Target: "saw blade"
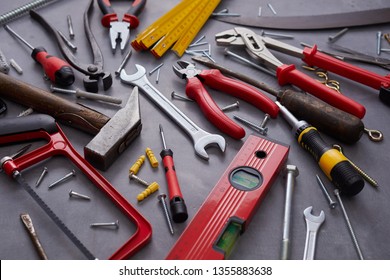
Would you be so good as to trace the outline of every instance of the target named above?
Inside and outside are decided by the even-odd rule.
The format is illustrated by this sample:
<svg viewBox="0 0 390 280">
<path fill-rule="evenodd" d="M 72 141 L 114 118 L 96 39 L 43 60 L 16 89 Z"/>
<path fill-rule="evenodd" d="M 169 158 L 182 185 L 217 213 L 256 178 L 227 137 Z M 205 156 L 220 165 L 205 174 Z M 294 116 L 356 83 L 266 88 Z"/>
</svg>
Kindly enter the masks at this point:
<svg viewBox="0 0 390 280">
<path fill-rule="evenodd" d="M 383 8 L 361 11 L 354 11 L 350 12 L 316 15 L 294 16 L 249 16 L 242 15 L 239 17 L 214 17 L 214 19 L 221 21 L 245 26 L 275 29 L 298 30 L 307 30 L 322 29 L 346 27 L 361 26 L 384 23 L 390 22 L 390 7 Z"/>
<path fill-rule="evenodd" d="M 40 197 L 27 183 L 22 177 L 20 172 L 16 172 L 14 175 L 14 179 L 18 182 L 18 184 L 22 186 L 37 203 L 44 211 L 53 221 L 67 236 L 74 244 L 87 258 L 91 260 L 95 260 L 96 258 L 85 246 L 71 231 L 62 221 L 51 209 Z"/>
</svg>

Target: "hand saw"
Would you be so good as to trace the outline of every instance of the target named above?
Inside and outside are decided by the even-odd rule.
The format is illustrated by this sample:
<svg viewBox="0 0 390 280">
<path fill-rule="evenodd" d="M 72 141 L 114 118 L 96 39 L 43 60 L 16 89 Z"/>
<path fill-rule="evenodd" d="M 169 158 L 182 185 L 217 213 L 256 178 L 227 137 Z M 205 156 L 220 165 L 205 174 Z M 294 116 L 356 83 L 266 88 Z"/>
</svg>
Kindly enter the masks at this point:
<svg viewBox="0 0 390 280">
<path fill-rule="evenodd" d="M 142 248 L 150 240 L 152 231 L 150 224 L 106 179 L 83 158 L 73 147 L 53 118 L 47 115 L 40 114 L 36 114 L 20 118 L 13 118 L 3 119 L 0 123 L 0 145 L 25 141 L 32 141 L 38 139 L 46 139 L 48 143 L 32 151 L 17 158 L 5 157 L 0 161 L 1 167 L 8 176 L 17 180 L 60 228 L 89 259 L 95 259 L 95 258 L 45 203 L 20 176 L 20 172 L 25 169 L 54 155 L 60 155 L 68 157 L 87 177 L 97 187 L 107 196 L 111 199 L 118 208 L 136 225 L 137 229 L 127 242 L 112 255 L 109 259 L 125 259 L 132 255 Z"/>
<path fill-rule="evenodd" d="M 221 21 L 245 26 L 265 28 L 275 29 L 298 30 L 306 30 L 323 29 L 345 27 L 361 26 L 384 23 L 390 22 L 390 7 L 363 11 L 356 11 L 341 13 L 313 15 L 299 16 L 250 16 L 242 15 L 239 17 L 214 17 L 214 19 Z"/>
<path fill-rule="evenodd" d="M 207 260 L 228 258 L 239 236 L 244 233 L 258 207 L 275 180 L 288 157 L 289 147 L 255 135 L 250 135 L 205 201 L 165 259 L 203 259 Z"/>
</svg>

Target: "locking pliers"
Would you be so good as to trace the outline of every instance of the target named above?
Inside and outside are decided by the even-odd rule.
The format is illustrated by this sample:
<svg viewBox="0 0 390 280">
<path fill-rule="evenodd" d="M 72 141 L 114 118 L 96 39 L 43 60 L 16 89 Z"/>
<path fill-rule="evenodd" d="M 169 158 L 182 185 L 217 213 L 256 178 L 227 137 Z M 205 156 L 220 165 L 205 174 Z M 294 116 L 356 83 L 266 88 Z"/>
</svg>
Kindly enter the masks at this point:
<svg viewBox="0 0 390 280">
<path fill-rule="evenodd" d="M 365 110 L 364 106 L 349 98 L 336 92 L 315 80 L 309 76 L 297 70 L 293 64 L 288 65 L 283 63 L 274 56 L 268 49 L 276 50 L 292 56 L 300 58 L 308 64 L 320 67 L 347 77 L 353 80 L 353 75 L 349 75 L 344 73 L 353 66 L 318 52 L 316 47 L 310 48 L 300 49 L 274 39 L 256 34 L 252 30 L 245 28 L 234 28 L 215 35 L 217 45 L 224 46 L 244 46 L 250 56 L 267 67 L 276 71 L 276 76 L 280 85 L 291 84 L 296 86 L 312 94 L 335 107 L 361 118 L 365 116 Z M 386 79 L 390 80 L 389 78 L 380 76 L 382 81 Z"/>
</svg>

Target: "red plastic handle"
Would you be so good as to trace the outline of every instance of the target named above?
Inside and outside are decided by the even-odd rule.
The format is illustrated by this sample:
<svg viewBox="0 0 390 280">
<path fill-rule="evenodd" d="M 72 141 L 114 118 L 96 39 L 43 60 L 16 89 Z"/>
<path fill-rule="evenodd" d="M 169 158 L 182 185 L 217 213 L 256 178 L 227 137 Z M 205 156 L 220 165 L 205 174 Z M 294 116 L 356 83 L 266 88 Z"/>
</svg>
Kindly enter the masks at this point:
<svg viewBox="0 0 390 280">
<path fill-rule="evenodd" d="M 179 197 L 183 198 L 178 180 L 175 169 L 173 158 L 173 153 L 170 149 L 166 150 L 162 159 L 164 168 L 165 168 L 165 174 L 167 182 L 169 198 L 170 202 L 174 197 Z"/>
<path fill-rule="evenodd" d="M 313 79 L 309 76 L 297 70 L 294 65 L 283 65 L 277 68 L 277 75 L 278 81 L 280 85 L 291 84 L 295 85 L 303 90 L 308 92 L 331 105 L 339 109 L 349 113 L 361 119 L 365 116 L 365 107 L 353 100 L 329 88 L 317 81 Z"/>
<path fill-rule="evenodd" d="M 304 48 L 303 52 L 304 56 L 303 61 L 309 65 L 313 65 L 332 72 L 363 84 L 376 89 L 380 89 L 381 87 L 390 88 L 390 76 L 385 77 L 380 75 L 347 63 L 328 55 L 322 53 L 317 51 L 317 47 L 316 45 L 311 48 Z"/>
<path fill-rule="evenodd" d="M 269 114 L 272 118 L 276 118 L 279 112 L 279 108 L 270 98 L 263 94 L 258 90 L 251 86 L 241 81 L 229 78 L 223 75 L 219 70 L 215 69 L 209 70 L 204 70 L 197 76 L 201 77 L 204 83 L 214 89 L 222 91 L 241 99 L 256 107 L 262 111 Z"/>
<path fill-rule="evenodd" d="M 57 57 L 50 55 L 46 52 L 37 48 L 36 47 L 37 53 L 33 54 L 33 58 L 43 67 L 44 71 L 47 76 L 53 83 L 64 86 L 72 85 L 75 79 L 72 68 L 68 63 L 61 59 Z"/>
<path fill-rule="evenodd" d="M 188 97 L 195 100 L 199 105 L 203 113 L 208 120 L 219 129 L 224 133 L 236 139 L 242 139 L 245 135 L 245 130 L 225 115 L 212 98 L 204 87 L 201 81 L 196 77 L 187 79 L 186 93 Z"/>
</svg>

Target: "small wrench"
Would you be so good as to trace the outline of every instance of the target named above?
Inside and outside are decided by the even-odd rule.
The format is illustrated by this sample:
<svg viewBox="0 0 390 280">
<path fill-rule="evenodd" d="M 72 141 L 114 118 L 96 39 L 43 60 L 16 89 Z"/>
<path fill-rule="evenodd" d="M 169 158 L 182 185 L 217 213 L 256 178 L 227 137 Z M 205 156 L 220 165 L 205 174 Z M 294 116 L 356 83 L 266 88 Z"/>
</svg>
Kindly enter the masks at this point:
<svg viewBox="0 0 390 280">
<path fill-rule="evenodd" d="M 312 206 L 311 206 L 307 208 L 303 211 L 305 217 L 307 230 L 305 246 L 303 260 L 312 260 L 314 259 L 316 240 L 317 232 L 320 227 L 324 221 L 325 219 L 325 215 L 323 211 L 321 211 L 319 216 L 315 216 L 311 214 L 312 208 Z"/>
<path fill-rule="evenodd" d="M 225 151 L 226 143 L 224 138 L 217 134 L 211 134 L 203 130 L 199 127 L 182 112 L 167 98 L 152 85 L 147 78 L 146 74 L 146 70 L 143 66 L 136 64 L 137 72 L 131 75 L 127 75 L 125 70 L 123 68 L 120 74 L 120 78 L 123 83 L 130 84 L 138 87 L 157 105 L 173 120 L 192 138 L 196 154 L 204 159 L 208 160 L 209 156 L 205 150 L 206 147 L 212 144 L 217 144 L 223 153 Z"/>
</svg>

